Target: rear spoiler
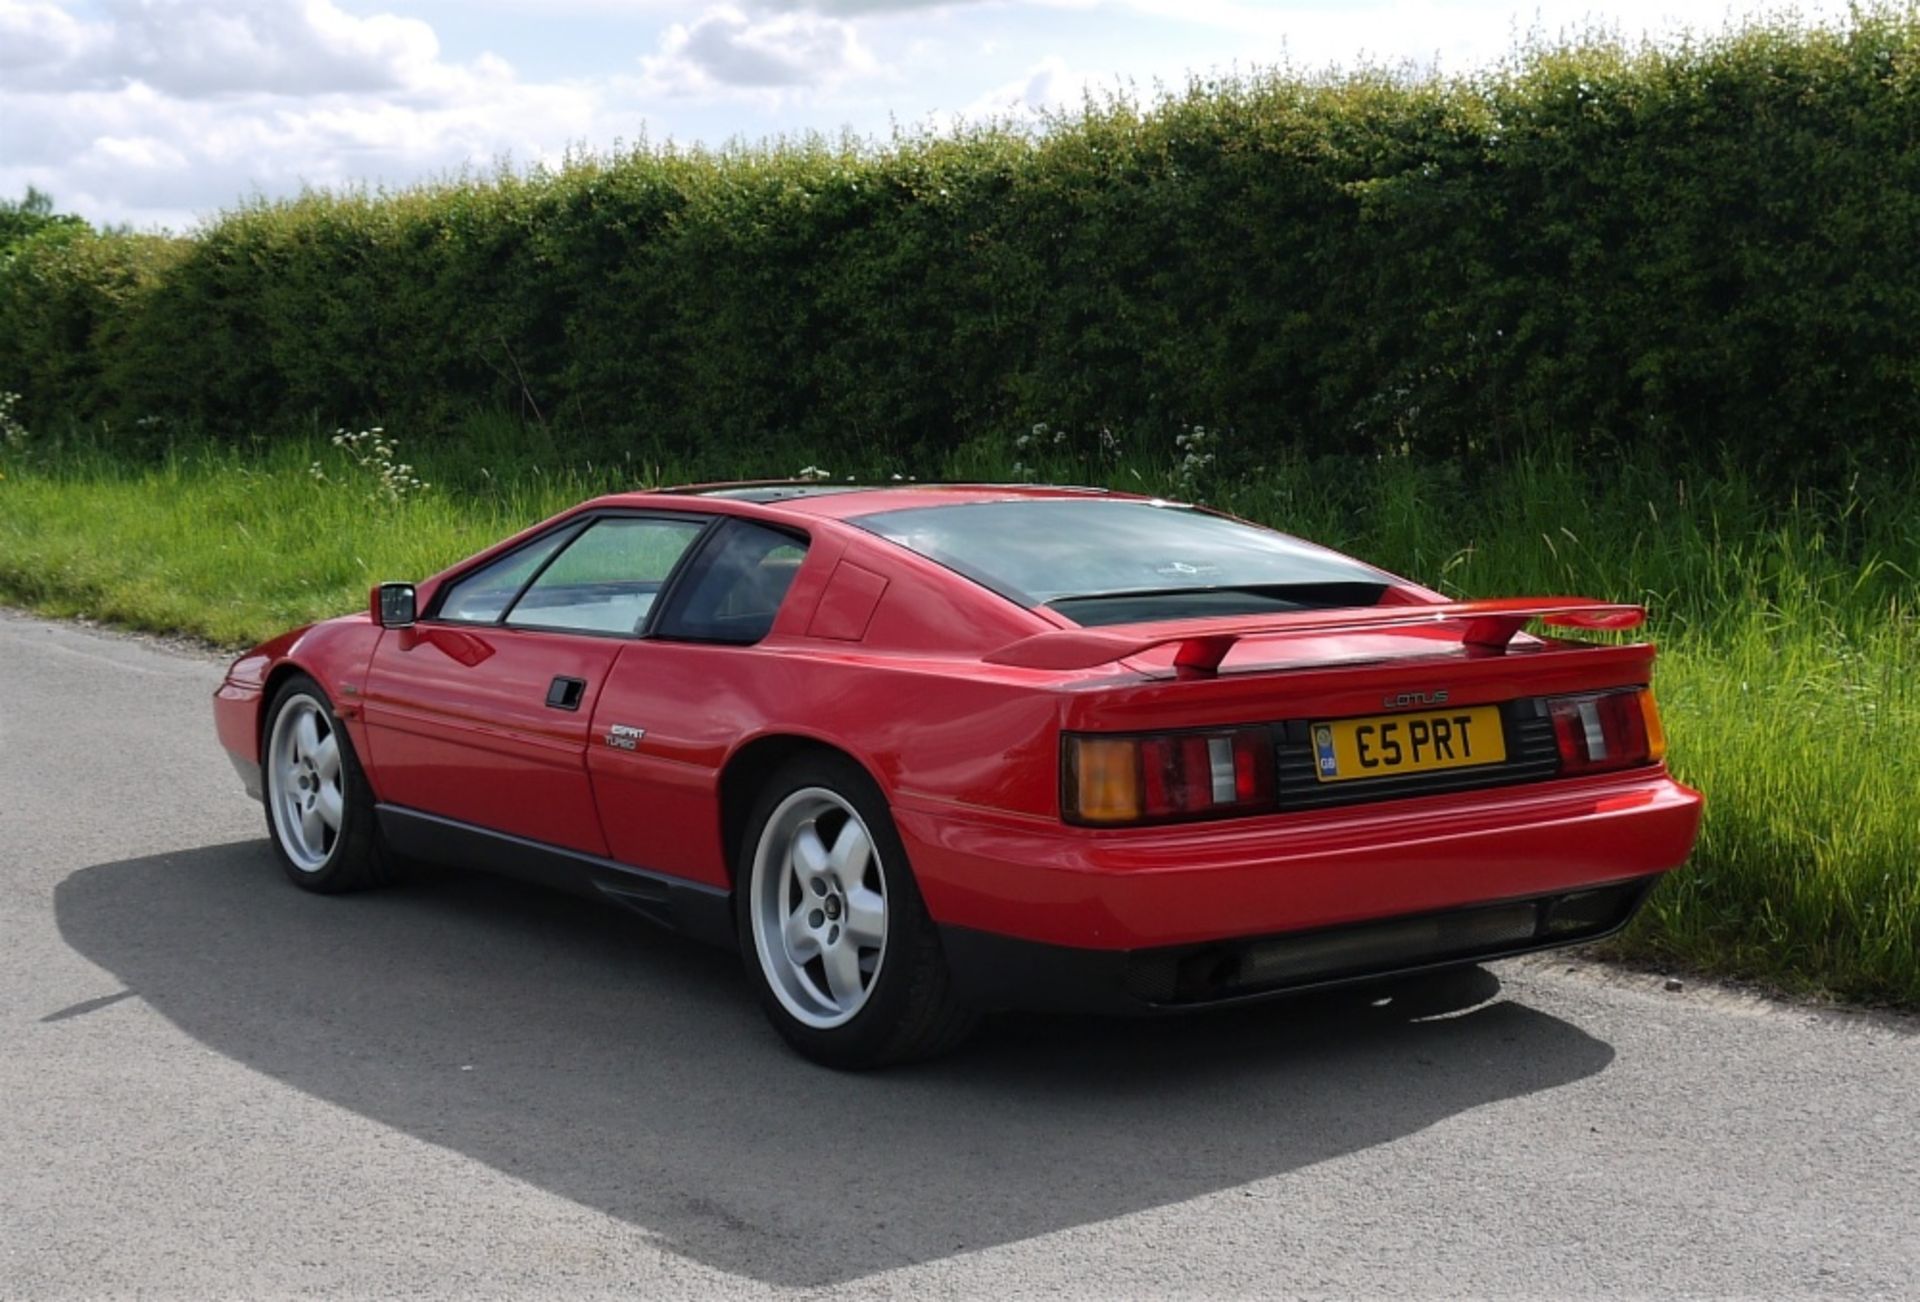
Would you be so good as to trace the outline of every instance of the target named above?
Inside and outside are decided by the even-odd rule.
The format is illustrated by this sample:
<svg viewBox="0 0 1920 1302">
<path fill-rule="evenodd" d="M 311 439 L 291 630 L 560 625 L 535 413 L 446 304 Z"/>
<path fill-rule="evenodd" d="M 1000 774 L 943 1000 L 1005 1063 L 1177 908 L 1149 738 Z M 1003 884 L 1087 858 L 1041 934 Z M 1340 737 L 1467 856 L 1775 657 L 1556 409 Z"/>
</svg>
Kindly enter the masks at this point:
<svg viewBox="0 0 1920 1302">
<path fill-rule="evenodd" d="M 1093 668 L 1177 643 L 1176 668 L 1213 674 L 1237 642 L 1458 625 L 1463 645 L 1503 653 L 1514 635 L 1534 619 L 1553 627 L 1592 629 L 1628 629 L 1640 626 L 1646 617 L 1644 607 L 1585 598 L 1507 598 L 1436 604 L 1311 611 L 1254 618 L 1221 617 L 1049 631 L 1023 638 L 982 657 L 986 663 L 1038 669 L 1065 670 Z"/>
</svg>

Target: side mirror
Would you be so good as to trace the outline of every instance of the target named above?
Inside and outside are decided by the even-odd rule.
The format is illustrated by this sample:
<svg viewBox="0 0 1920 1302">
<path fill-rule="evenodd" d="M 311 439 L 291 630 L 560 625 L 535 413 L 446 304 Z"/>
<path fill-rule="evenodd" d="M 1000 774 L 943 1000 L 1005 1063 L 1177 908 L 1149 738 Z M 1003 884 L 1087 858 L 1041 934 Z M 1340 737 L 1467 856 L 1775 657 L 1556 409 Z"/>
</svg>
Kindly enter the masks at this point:
<svg viewBox="0 0 1920 1302">
<path fill-rule="evenodd" d="M 372 614 L 376 622 L 384 628 L 405 628 L 414 625 L 416 618 L 416 590 L 413 584 L 401 582 L 387 582 L 377 585 L 372 594 Z"/>
</svg>

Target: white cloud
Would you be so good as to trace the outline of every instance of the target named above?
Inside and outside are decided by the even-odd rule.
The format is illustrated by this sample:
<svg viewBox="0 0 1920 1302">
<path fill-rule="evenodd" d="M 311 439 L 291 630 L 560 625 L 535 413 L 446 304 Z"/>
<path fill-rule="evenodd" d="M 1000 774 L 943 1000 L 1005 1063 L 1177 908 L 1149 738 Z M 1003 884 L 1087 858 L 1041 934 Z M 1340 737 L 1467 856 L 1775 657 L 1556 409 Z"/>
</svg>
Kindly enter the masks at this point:
<svg viewBox="0 0 1920 1302">
<path fill-rule="evenodd" d="M 445 61 L 432 27 L 411 18 L 351 15 L 329 0 L 243 0 L 239 4 L 168 0 L 105 0 L 102 21 L 83 21 L 47 0 L 0 0 L 0 67 L 0 193 L 16 194 L 32 183 L 95 220 L 187 226 L 198 216 L 254 193 L 287 194 L 305 185 L 400 184 L 511 154 L 521 162 L 550 159 L 570 141 L 585 140 L 604 119 L 595 90 L 585 85 L 524 83 L 503 59 L 485 54 L 463 64 Z"/>
<path fill-rule="evenodd" d="M 825 14 L 842 14 L 850 16 L 879 13 L 898 13 L 952 8 L 996 2 L 996 0 L 762 0 L 774 8 L 792 10 L 808 10 Z"/>
<path fill-rule="evenodd" d="M 1072 71 L 1064 57 L 1050 55 L 1028 68 L 1020 78 L 997 86 L 979 96 L 959 112 L 959 118 L 970 121 L 1001 120 L 1038 120 L 1050 111 L 1078 105 L 1089 90 L 1097 85 L 1097 79 L 1087 74 Z"/>
<path fill-rule="evenodd" d="M 138 82 L 187 99 L 251 92 L 303 95 L 331 92 L 372 92 L 403 89 L 431 71 L 439 56 L 438 40 L 428 23 L 386 14 L 358 18 L 328 0 L 233 0 L 215 5 L 202 0 L 100 0 L 93 21 L 84 21 L 53 0 L 0 0 L 0 64 L 27 74 L 15 84 L 38 89 L 112 88 Z"/>
<path fill-rule="evenodd" d="M 438 62 L 439 44 L 431 27 L 420 21 L 383 14 L 362 18 L 350 15 L 326 0 L 249 0 L 212 6 L 193 0 L 113 0 L 105 7 L 113 32 L 105 52 L 106 74 L 136 80 L 181 97 L 215 96 L 253 91 L 289 95 L 400 90 L 417 83 Z"/>
<path fill-rule="evenodd" d="M 0 0 L 0 70 L 8 73 L 7 84 L 12 85 L 76 63 L 87 50 L 104 38 L 104 28 L 84 23 L 58 5 L 41 0 Z"/>
<path fill-rule="evenodd" d="M 641 60 L 647 85 L 677 95 L 718 89 L 779 90 L 830 84 L 875 71 L 877 66 L 852 24 L 806 10 L 755 18 L 727 4 L 708 9 L 691 23 L 671 25 L 663 35 L 658 53 Z"/>
<path fill-rule="evenodd" d="M 565 88 L 505 85 L 486 95 L 475 94 L 423 106 L 337 96 L 253 112 L 254 106 L 223 102 L 165 100 L 147 88 L 21 103 L 0 95 L 0 111 L 36 149 L 8 152 L 0 168 L 0 193 L 19 193 L 31 182 L 96 220 L 187 227 L 196 217 L 255 193 L 288 194 L 306 185 L 400 184 L 511 154 L 521 162 L 549 160 L 566 141 L 586 138 L 600 115 L 590 94 Z"/>
</svg>

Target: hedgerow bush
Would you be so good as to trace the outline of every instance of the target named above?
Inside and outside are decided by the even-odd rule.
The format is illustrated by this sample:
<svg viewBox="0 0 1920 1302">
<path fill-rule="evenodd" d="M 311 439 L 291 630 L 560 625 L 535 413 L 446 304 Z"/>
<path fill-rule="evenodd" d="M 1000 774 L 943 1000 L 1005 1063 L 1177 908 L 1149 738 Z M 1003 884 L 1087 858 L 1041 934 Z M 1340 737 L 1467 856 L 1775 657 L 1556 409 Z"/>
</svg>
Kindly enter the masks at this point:
<svg viewBox="0 0 1920 1302">
<path fill-rule="evenodd" d="M 1904 462 L 1920 411 L 1920 26 L 1906 9 L 1858 12 L 1841 27 L 1754 26 L 1671 47 L 1630 47 L 1603 39 L 1524 49 L 1492 71 L 1447 80 L 1376 69 L 1323 78 L 1281 71 L 1197 84 L 1149 103 L 1099 101 L 1034 133 L 989 126 L 874 145 L 817 140 L 717 153 L 656 148 L 391 193 L 324 193 L 240 207 L 182 239 L 45 231 L 0 256 L 0 381 L 21 390 L 26 421 L 84 418 L 136 443 L 139 419 L 163 411 L 218 433 L 384 421 L 430 438 L 477 405 L 511 409 L 570 453 L 724 451 L 804 444 L 823 460 L 936 453 L 1044 420 L 1080 439 L 1198 426 L 1233 432 L 1233 446 L 1309 455 L 1496 457 L 1544 436 L 1584 454 L 1634 446 L 1695 460 L 1731 446 L 1751 469 L 1796 478 Z"/>
</svg>

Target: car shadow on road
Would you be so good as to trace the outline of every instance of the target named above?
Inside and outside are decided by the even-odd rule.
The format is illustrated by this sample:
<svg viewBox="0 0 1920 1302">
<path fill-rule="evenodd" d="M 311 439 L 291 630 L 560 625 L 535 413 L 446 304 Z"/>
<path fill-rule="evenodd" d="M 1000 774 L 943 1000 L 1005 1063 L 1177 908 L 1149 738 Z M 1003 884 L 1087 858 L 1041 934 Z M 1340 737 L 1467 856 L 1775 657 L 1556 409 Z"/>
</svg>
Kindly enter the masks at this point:
<svg viewBox="0 0 1920 1302">
<path fill-rule="evenodd" d="M 1194 1198 L 1391 1141 L 1477 1106 L 1575 1082 L 1606 1067 L 1613 1049 L 1560 1019 L 1499 999 L 1426 1019 L 1347 995 L 1171 1020 L 1003 1019 L 957 1055 L 933 1064 L 863 1076 L 838 1075 L 793 1057 L 764 1022 L 730 956 L 668 935 L 614 909 L 505 881 L 449 872 L 388 892 L 329 899 L 302 894 L 283 880 L 264 843 L 251 841 L 100 865 L 72 873 L 56 890 L 57 919 L 65 940 L 194 1039 L 287 1085 L 643 1228 L 669 1249 L 726 1271 L 781 1286 L 826 1285 Z"/>
</svg>

